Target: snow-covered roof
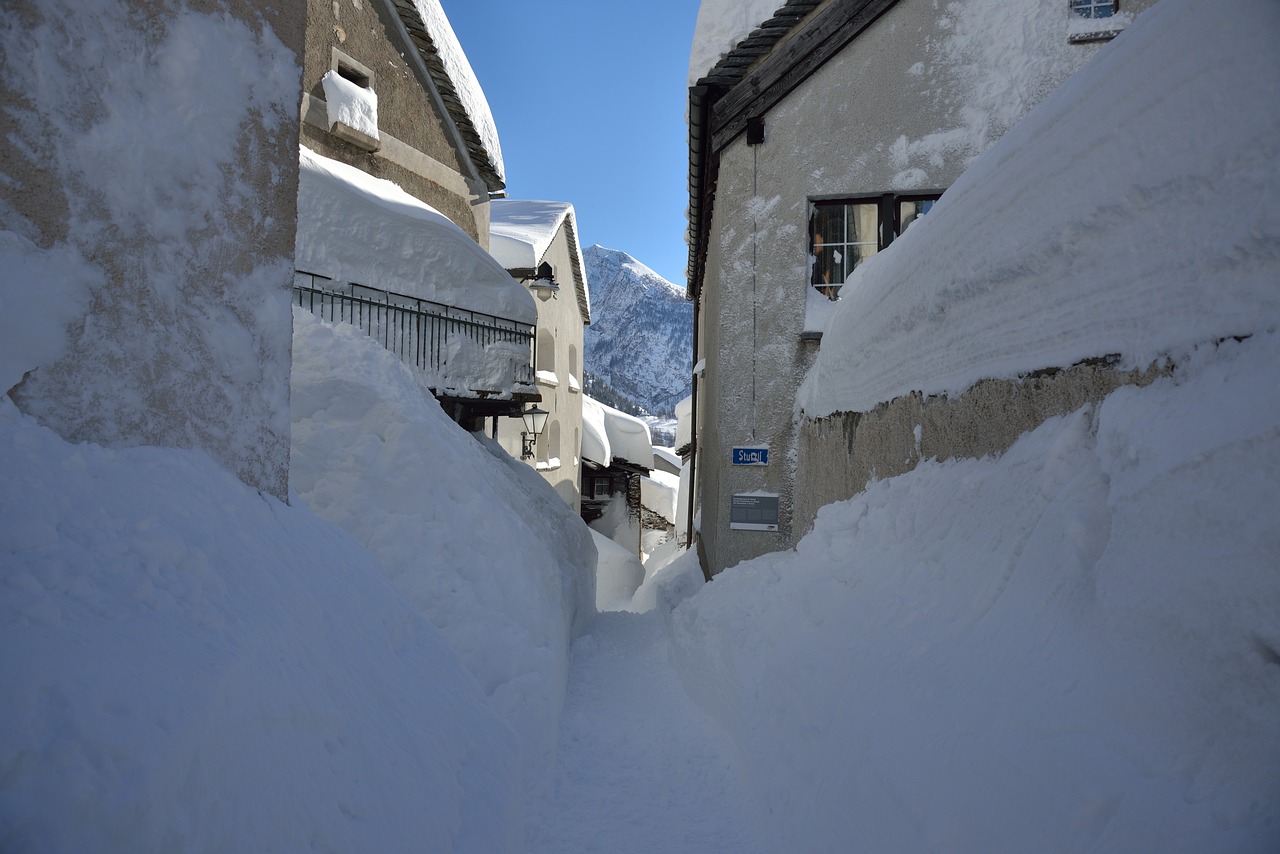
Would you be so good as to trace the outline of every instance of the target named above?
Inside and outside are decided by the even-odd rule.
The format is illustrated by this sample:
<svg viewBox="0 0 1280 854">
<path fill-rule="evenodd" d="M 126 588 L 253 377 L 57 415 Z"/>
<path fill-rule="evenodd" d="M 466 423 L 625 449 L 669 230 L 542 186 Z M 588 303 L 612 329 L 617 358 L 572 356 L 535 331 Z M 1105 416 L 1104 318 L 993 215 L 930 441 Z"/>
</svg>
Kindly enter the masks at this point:
<svg viewBox="0 0 1280 854">
<path fill-rule="evenodd" d="M 683 449 L 691 443 L 692 431 L 692 395 L 678 402 L 675 408 L 677 424 L 675 443 L 676 449 Z"/>
<path fill-rule="evenodd" d="M 703 0 L 699 7 L 691 49 L 687 84 L 691 87 L 708 74 L 718 62 L 766 23 L 774 19 L 777 13 L 787 6 L 798 7 L 795 11 L 800 15 L 818 4 L 814 0 L 786 3 L 782 0 Z M 783 22 L 798 20 L 798 17 L 778 20 L 779 28 Z M 768 33 L 759 33 L 764 38 Z"/>
<path fill-rule="evenodd" d="M 649 428 L 643 420 L 607 406 L 584 394 L 583 399 L 582 459 L 607 467 L 617 460 L 649 469 L 653 469 L 653 449 Z"/>
<path fill-rule="evenodd" d="M 495 122 L 490 108 L 473 70 L 438 0 L 387 0 L 405 28 L 459 132 L 478 171 L 492 192 L 505 187 L 505 169 Z"/>
<path fill-rule="evenodd" d="M 563 202 L 498 199 L 490 203 L 490 219 L 491 253 L 507 268 L 533 268 L 538 266 L 566 217 L 572 215 L 573 205 Z"/>
<path fill-rule="evenodd" d="M 687 271 L 687 297 L 695 300 L 701 291 L 705 232 L 714 202 L 714 194 L 704 195 L 708 178 L 712 126 L 724 120 L 712 116 L 713 106 L 723 94 L 734 88 L 762 57 L 768 54 L 821 4 L 819 0 L 787 0 L 780 8 L 775 0 L 704 0 L 699 12 L 691 54 L 689 73 L 690 97 L 687 115 L 690 154 L 688 180 L 690 194 L 686 238 L 689 248 Z M 734 119 L 738 132 L 745 129 L 746 117 L 740 114 Z M 825 41 L 844 43 L 830 37 L 835 30 L 827 30 Z M 827 15 L 840 13 L 839 9 L 827 5 Z M 782 93 L 785 89 L 768 85 L 767 91 Z M 829 56 L 831 49 L 828 45 L 820 51 Z"/>
<path fill-rule="evenodd" d="M 296 269 L 329 277 L 339 283 L 353 282 L 534 325 L 538 312 L 532 294 L 515 282 L 499 263 L 447 217 L 391 182 L 301 148 L 300 157 L 297 236 L 295 256 Z"/>
<path fill-rule="evenodd" d="M 642 476 L 640 480 L 641 490 L 641 502 L 644 507 L 657 514 L 670 523 L 676 522 L 676 511 L 679 488 L 679 476 L 660 471 L 654 471 L 648 476 Z"/>
<path fill-rule="evenodd" d="M 678 469 L 683 466 L 683 461 L 679 455 L 671 448 L 660 446 L 653 446 L 653 452 L 656 459 L 660 459 L 672 465 Z"/>
<path fill-rule="evenodd" d="M 864 410 L 911 392 L 957 395 L 982 378 L 1008 378 L 1115 354 L 1122 368 L 1143 367 L 1166 356 L 1177 358 L 1197 346 L 1280 327 L 1280 198 L 1275 191 L 1275 140 L 1280 139 L 1280 111 L 1266 107 L 1280 99 L 1280 53 L 1240 15 L 1197 16 L 1189 3 L 1168 1 L 1154 6 L 975 161 L 929 212 L 883 252 L 859 267 L 847 283 L 797 403 L 809 417 Z M 1186 104 L 1195 104 L 1194 121 L 1188 121 Z"/>
<path fill-rule="evenodd" d="M 563 202 L 498 199 L 490 202 L 490 251 L 506 269 L 532 269 L 539 266 L 561 228 L 565 229 L 575 279 L 576 295 L 585 323 L 590 323 L 590 299 L 582 252 L 576 232 L 575 212 L 572 204 Z"/>
</svg>

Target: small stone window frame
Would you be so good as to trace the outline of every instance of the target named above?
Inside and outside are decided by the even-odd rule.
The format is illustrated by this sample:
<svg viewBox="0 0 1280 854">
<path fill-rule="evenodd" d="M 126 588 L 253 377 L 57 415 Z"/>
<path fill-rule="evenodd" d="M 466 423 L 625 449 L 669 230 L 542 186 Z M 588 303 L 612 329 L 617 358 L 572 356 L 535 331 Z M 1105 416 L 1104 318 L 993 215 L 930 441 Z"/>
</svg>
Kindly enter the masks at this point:
<svg viewBox="0 0 1280 854">
<path fill-rule="evenodd" d="M 335 47 L 331 49 L 331 59 L 330 72 L 325 74 L 321 84 L 327 86 L 330 73 L 345 83 L 369 92 L 371 104 L 376 104 L 375 76 L 374 71 Z M 376 129 L 371 133 L 366 130 L 350 126 L 345 122 L 336 118 L 331 104 L 329 110 L 329 132 L 338 138 L 368 152 L 374 152 L 380 149 L 381 143 Z"/>
<path fill-rule="evenodd" d="M 360 87 L 376 91 L 376 85 L 375 72 L 334 46 L 331 50 L 331 63 L 330 68 L 342 77 Z"/>
</svg>

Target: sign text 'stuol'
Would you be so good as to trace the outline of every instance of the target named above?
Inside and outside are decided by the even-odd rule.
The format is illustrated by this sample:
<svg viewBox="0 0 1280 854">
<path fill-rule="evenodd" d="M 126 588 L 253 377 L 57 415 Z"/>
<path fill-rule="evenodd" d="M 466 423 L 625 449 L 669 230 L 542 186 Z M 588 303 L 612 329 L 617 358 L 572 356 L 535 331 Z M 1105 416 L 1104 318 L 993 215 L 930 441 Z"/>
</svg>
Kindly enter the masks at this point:
<svg viewBox="0 0 1280 854">
<path fill-rule="evenodd" d="M 768 465 L 768 455 L 769 451 L 767 447 L 732 447 L 732 465 L 747 465 L 764 466 Z"/>
</svg>

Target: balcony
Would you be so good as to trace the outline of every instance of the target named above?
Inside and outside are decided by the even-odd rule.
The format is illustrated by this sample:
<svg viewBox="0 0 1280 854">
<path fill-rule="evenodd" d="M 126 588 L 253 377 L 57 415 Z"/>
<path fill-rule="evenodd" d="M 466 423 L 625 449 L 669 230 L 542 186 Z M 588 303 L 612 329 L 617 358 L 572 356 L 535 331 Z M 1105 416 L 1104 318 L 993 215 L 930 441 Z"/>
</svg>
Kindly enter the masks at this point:
<svg viewBox="0 0 1280 854">
<path fill-rule="evenodd" d="M 527 401 L 541 399 L 535 388 L 534 351 L 535 329 L 533 325 L 353 283 L 340 283 L 320 274 L 296 270 L 293 291 L 295 304 L 326 321 L 353 324 L 405 362 L 425 372 L 429 388 L 438 399 L 455 404 L 453 415 L 500 415 L 516 411 Z"/>
</svg>

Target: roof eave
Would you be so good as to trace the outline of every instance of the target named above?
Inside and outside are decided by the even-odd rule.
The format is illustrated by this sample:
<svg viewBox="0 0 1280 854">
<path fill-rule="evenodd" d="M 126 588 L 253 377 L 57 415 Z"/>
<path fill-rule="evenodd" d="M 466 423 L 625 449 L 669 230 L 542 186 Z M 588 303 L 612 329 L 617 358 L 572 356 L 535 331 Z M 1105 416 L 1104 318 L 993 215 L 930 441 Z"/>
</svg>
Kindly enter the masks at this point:
<svg viewBox="0 0 1280 854">
<path fill-rule="evenodd" d="M 506 188 L 505 179 L 494 166 L 494 158 L 486 147 L 459 95 L 453 81 L 444 65 L 431 34 L 412 0 L 385 0 L 398 18 L 433 84 L 443 107 L 456 128 L 462 148 L 475 171 L 476 177 L 483 181 L 489 193 L 498 193 Z"/>
<path fill-rule="evenodd" d="M 762 115 L 814 73 L 899 0 L 789 0 L 775 15 L 746 37 L 690 89 L 689 130 L 690 161 L 689 176 L 687 299 L 697 300 L 701 292 L 718 169 L 719 153 L 745 130 L 748 119 Z"/>
</svg>

